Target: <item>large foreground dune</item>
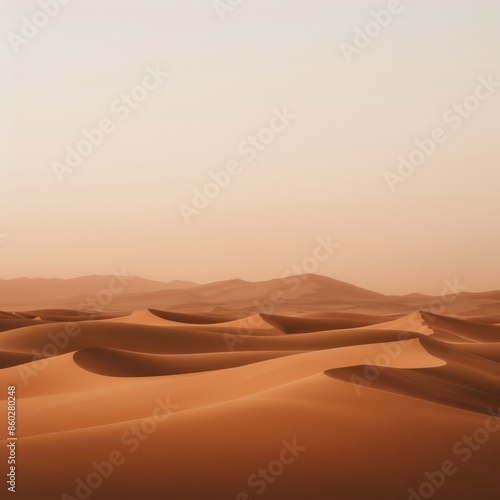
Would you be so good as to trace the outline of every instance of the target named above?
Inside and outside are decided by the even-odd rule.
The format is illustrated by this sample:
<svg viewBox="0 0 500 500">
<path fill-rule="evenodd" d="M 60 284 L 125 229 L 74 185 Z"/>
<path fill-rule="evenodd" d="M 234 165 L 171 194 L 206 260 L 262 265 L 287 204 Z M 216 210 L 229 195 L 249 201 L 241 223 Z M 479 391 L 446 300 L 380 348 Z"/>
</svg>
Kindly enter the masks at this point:
<svg viewBox="0 0 500 500">
<path fill-rule="evenodd" d="M 43 282 L 22 300 L 23 283 L 16 282 L 17 292 L 0 305 L 0 360 L 3 475 L 7 473 L 7 386 L 17 386 L 16 497 L 23 500 L 89 499 L 214 500 L 316 500 L 499 499 L 500 490 L 500 293 L 466 294 L 436 298 L 420 296 L 388 297 L 318 276 L 308 276 L 294 289 L 280 281 L 249 283 L 240 280 L 204 285 L 177 282 L 171 286 L 141 280 L 131 292 L 123 291 L 107 300 L 87 301 L 108 288 L 103 277 L 93 293 L 88 289 L 93 278 L 79 280 L 74 299 L 67 292 L 70 284 L 52 283 L 43 305 Z"/>
</svg>

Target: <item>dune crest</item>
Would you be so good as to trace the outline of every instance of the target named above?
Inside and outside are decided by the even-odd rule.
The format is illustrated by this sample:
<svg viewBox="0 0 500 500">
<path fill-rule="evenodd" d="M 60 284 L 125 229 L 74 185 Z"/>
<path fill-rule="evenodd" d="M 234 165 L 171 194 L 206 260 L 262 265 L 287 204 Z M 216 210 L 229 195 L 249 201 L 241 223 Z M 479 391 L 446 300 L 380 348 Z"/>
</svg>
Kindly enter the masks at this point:
<svg viewBox="0 0 500 500">
<path fill-rule="evenodd" d="M 78 478 L 85 482 L 94 468 L 108 460 L 113 449 L 122 453 L 125 461 L 90 492 L 93 500 L 125 499 L 250 500 L 257 495 L 248 483 L 253 473 L 269 465 L 276 467 L 285 442 L 301 452 L 266 489 L 261 498 L 276 500 L 316 500 L 382 498 L 386 500 L 407 499 L 411 488 L 419 485 L 425 472 L 438 469 L 444 461 L 455 458 L 453 450 L 464 436 L 475 436 L 500 413 L 500 332 L 496 293 L 459 295 L 444 313 L 436 314 L 429 305 L 438 300 L 420 295 L 389 297 L 323 277 L 312 275 L 302 277 L 302 288 L 286 292 L 283 302 L 269 302 L 283 286 L 282 279 L 256 283 L 235 279 L 206 285 L 183 284 L 167 289 L 161 283 L 142 281 L 100 311 L 81 310 L 72 298 L 54 299 L 69 283 L 49 283 L 46 307 L 34 306 L 41 282 L 15 281 L 16 291 L 11 298 L 17 300 L 26 284 L 35 287 L 18 312 L 1 302 L 0 323 L 0 379 L 4 387 L 15 385 L 18 391 L 19 477 L 17 496 L 20 500 L 75 498 Z M 471 499 L 494 500 L 498 495 L 498 456 L 500 433 L 491 433 L 471 460 L 440 488 L 437 500 Z M 76 281 L 74 291 L 83 292 L 95 279 Z M 152 428 L 151 433 L 138 438 L 142 428 Z M 0 411 L 7 411 L 4 394 Z M 471 474 L 481 478 L 478 482 L 470 481 Z M 154 421 L 152 415 L 165 416 Z"/>
</svg>

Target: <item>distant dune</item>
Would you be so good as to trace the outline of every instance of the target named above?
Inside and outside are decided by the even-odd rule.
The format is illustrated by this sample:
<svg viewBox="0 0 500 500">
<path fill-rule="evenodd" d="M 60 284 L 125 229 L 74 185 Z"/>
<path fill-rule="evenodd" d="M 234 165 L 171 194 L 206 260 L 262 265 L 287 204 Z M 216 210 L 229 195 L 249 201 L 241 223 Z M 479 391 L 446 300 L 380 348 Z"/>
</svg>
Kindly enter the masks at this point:
<svg viewBox="0 0 500 500">
<path fill-rule="evenodd" d="M 140 294 L 165 290 L 182 290 L 197 286 L 196 283 L 177 280 L 167 283 L 135 277 L 126 277 L 117 271 L 117 275 L 103 276 L 89 276 L 70 279 L 47 279 L 37 278 L 33 279 L 21 278 L 10 280 L 0 280 L 0 309 L 10 310 L 13 306 L 16 310 L 39 309 L 48 309 L 56 307 L 67 308 L 75 308 L 86 302 L 86 298 L 94 298 L 108 290 L 115 296 L 122 294 Z"/>
<path fill-rule="evenodd" d="M 186 283 L 166 284 L 139 279 L 97 310 L 76 310 L 82 296 L 96 297 L 109 287 L 110 277 L 90 277 L 64 282 L 17 280 L 1 283 L 0 342 L 1 415 L 6 415 L 7 386 L 17 387 L 17 453 L 18 487 L 15 498 L 23 500 L 93 499 L 202 500 L 331 500 L 418 500 L 424 498 L 448 500 L 497 500 L 500 489 L 500 325 L 500 293 L 494 292 L 443 298 L 418 295 L 390 297 L 311 274 L 286 283 L 280 280 L 253 283 L 237 280 L 201 285 Z M 442 473 L 445 462 L 453 466 L 453 474 Z"/>
</svg>

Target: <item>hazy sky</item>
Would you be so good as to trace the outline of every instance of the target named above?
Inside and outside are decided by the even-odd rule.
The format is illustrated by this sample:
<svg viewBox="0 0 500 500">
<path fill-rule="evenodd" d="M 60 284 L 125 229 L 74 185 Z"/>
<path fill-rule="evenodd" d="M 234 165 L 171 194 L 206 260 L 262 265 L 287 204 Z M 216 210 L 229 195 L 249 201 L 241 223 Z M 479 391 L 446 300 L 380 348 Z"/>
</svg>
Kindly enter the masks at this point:
<svg viewBox="0 0 500 500">
<path fill-rule="evenodd" d="M 253 280 L 279 277 L 294 266 L 312 262 L 318 238 L 329 236 L 340 245 L 327 260 L 318 263 L 316 272 L 379 291 L 440 293 L 444 279 L 456 279 L 470 290 L 500 289 L 500 234 L 498 230 L 500 165 L 499 133 L 500 93 L 500 48 L 499 0 L 401 0 L 398 13 L 375 18 L 371 14 L 397 2 L 337 0 L 244 0 L 231 12 L 219 1 L 219 16 L 211 0 L 70 0 L 50 19 L 35 0 L 1 0 L 0 53 L 3 68 L 0 83 L 1 170 L 0 179 L 0 278 L 29 277 L 69 277 L 87 274 L 107 274 L 123 266 L 128 273 L 161 280 L 186 279 L 203 282 L 236 277 Z M 391 191 L 386 175 L 397 172 L 400 154 L 408 158 L 417 147 L 414 140 L 428 138 L 438 127 L 436 151 Z M 104 120 L 109 132 L 76 168 L 67 167 L 58 179 L 53 167 L 66 163 L 67 146 L 74 149 L 85 139 L 83 131 L 97 128 Z M 229 162 L 236 174 L 204 210 L 183 217 L 197 189 L 214 194 L 210 173 L 225 170 Z M 125 96 L 144 81 L 149 90 L 134 89 L 138 102 Z M 369 21 L 368 32 L 380 34 L 366 42 L 361 32 Z M 151 71 L 169 72 L 169 76 L 146 77 Z M 293 119 L 272 118 L 285 110 Z M 41 28 L 25 24 L 35 17 Z M 261 135 L 255 144 L 248 137 Z"/>
</svg>

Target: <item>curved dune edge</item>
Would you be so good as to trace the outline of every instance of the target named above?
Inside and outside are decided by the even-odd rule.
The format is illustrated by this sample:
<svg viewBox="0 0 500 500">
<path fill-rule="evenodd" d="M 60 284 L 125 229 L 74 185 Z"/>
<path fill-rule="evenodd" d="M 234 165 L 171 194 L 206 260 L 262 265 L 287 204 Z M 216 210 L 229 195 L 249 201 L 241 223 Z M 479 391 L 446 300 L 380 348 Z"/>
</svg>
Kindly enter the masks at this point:
<svg viewBox="0 0 500 500">
<path fill-rule="evenodd" d="M 95 374 L 111 377 L 147 377 L 185 374 L 232 368 L 295 354 L 299 352 L 288 351 L 236 352 L 201 354 L 158 355 L 133 352 L 107 348 L 90 348 L 74 352 L 73 359 L 80 368 Z"/>
<path fill-rule="evenodd" d="M 457 343 L 470 342 L 479 343 L 500 342 L 500 326 L 486 322 L 477 322 L 455 317 L 437 315 L 424 310 L 421 310 L 392 321 L 376 324 L 377 328 L 383 329 L 407 331 L 418 333 L 452 343 Z M 362 329 L 368 327 L 359 327 Z"/>
<path fill-rule="evenodd" d="M 49 324 L 26 327 L 0 334 L 4 350 L 30 353 L 34 350 L 44 353 L 48 345 L 56 356 L 89 348 L 99 347 L 156 354 L 226 353 L 232 351 L 314 351 L 358 345 L 374 344 L 397 341 L 403 333 L 406 338 L 418 338 L 422 334 L 410 332 L 402 332 L 396 329 L 390 330 L 381 330 L 374 328 L 362 328 L 289 335 L 283 334 L 276 335 L 273 330 L 253 330 L 247 335 L 240 334 L 238 328 L 185 327 L 181 328 L 168 325 L 148 325 L 102 321 L 55 325 Z M 71 334 L 66 334 L 68 327 Z M 55 347 L 56 341 L 60 347 Z"/>
<path fill-rule="evenodd" d="M 308 333 L 312 332 L 348 329 L 373 326 L 385 323 L 399 319 L 392 316 L 388 318 L 381 316 L 350 313 L 329 313 L 317 312 L 315 313 L 302 313 L 288 316 L 272 314 L 260 314 L 261 318 L 275 328 L 287 334 Z"/>
<path fill-rule="evenodd" d="M 230 322 L 238 319 L 237 315 L 208 314 L 182 313 L 170 311 L 164 311 L 156 309 L 149 309 L 150 313 L 163 319 L 179 323 L 202 325 L 213 324 L 220 324 Z"/>
<path fill-rule="evenodd" d="M 442 335 L 452 335 L 458 337 L 463 341 L 472 342 L 482 342 L 487 343 L 500 341 L 500 327 L 492 324 L 480 323 L 460 318 L 425 313 L 426 323 L 436 332 L 438 332 Z"/>
<path fill-rule="evenodd" d="M 1 311 L 0 309 L 0 319 L 13 319 L 20 318 L 14 313 L 9 312 L 5 311 Z"/>
<path fill-rule="evenodd" d="M 500 407 L 500 363 L 493 359 L 488 346 L 480 344 L 450 344 L 431 338 L 421 338 L 420 343 L 427 352 L 445 362 L 443 366 L 431 368 L 427 367 L 407 369 L 400 369 L 389 366 L 371 373 L 367 366 L 356 366 L 325 371 L 326 375 L 339 380 L 357 384 L 360 389 L 376 389 L 479 413 L 487 414 L 491 409 Z M 494 344 L 495 350 L 494 357 L 500 355 L 500 344 Z"/>
<path fill-rule="evenodd" d="M 433 335 L 436 333 L 432 327 L 431 323 L 429 321 L 429 316 L 423 311 L 416 311 L 410 314 L 402 316 L 397 319 L 376 324 L 377 328 L 392 330 L 409 331 L 426 335 Z M 368 327 L 360 327 L 364 329 Z"/>
<path fill-rule="evenodd" d="M 22 352 L 10 351 L 0 351 L 0 369 L 14 367 L 28 363 L 32 362 L 36 355 Z"/>
<path fill-rule="evenodd" d="M 92 373 L 112 377 L 144 377 L 176 375 L 234 368 L 284 357 L 303 354 L 307 351 L 255 351 L 183 354 L 167 355 L 140 353 L 116 349 L 95 347 L 79 350 L 73 354 L 74 362 L 81 368 Z M 403 354 L 408 366 L 420 366 L 427 367 L 440 366 L 446 362 L 437 356 L 429 353 L 418 339 L 414 339 L 401 342 L 394 342 L 381 345 L 377 344 L 367 344 L 367 351 L 378 347 L 380 352 L 373 359 L 373 364 L 383 366 L 387 361 L 392 362 Z"/>
<path fill-rule="evenodd" d="M 372 379 L 365 374 L 369 373 L 366 366 L 361 366 L 331 369 L 324 372 L 329 377 L 356 385 L 361 392 L 368 390 L 378 390 L 455 408 L 488 415 L 490 410 L 500 406 L 500 395 L 495 395 L 490 392 L 485 393 L 484 386 L 480 382 L 472 383 L 468 380 L 466 373 L 459 373 L 455 370 L 442 368 L 420 368 L 406 369 L 386 368 L 382 370 Z M 449 380 L 450 373 L 456 378 Z"/>
<path fill-rule="evenodd" d="M 152 313 L 152 310 L 148 309 L 142 309 L 120 317 L 105 319 L 104 322 L 121 323 L 143 325 L 154 325 L 163 326 L 170 325 L 175 326 L 179 323 L 172 321 L 170 321 L 157 315 Z"/>
<path fill-rule="evenodd" d="M 135 388 L 137 384 L 168 389 L 185 403 L 186 398 L 192 402 L 197 400 L 212 401 L 216 398 L 226 399 L 271 389 L 319 374 L 333 368 L 354 366 L 366 363 L 385 365 L 388 351 L 392 353 L 391 366 L 401 368 L 440 367 L 446 362 L 425 350 L 420 341 L 415 339 L 406 342 L 403 346 L 396 342 L 391 343 L 358 345 L 306 352 L 286 351 L 283 356 L 276 357 L 276 353 L 257 352 L 227 353 L 222 357 L 223 361 L 234 356 L 239 361 L 254 361 L 249 364 L 199 373 L 200 361 L 206 363 L 218 361 L 217 356 L 195 355 L 171 356 L 145 355 L 127 352 L 127 363 L 130 358 L 138 363 L 138 368 L 122 367 L 124 356 L 105 357 L 100 350 L 90 350 L 90 354 L 82 357 L 77 364 L 72 353 L 47 359 L 41 363 L 33 362 L 17 367 L 6 369 L 2 377 L 10 383 L 23 384 L 26 376 L 30 383 L 24 389 L 24 398 L 53 394 L 65 394 L 72 392 L 114 390 L 121 388 L 125 389 L 132 383 L 130 375 L 138 373 L 133 379 Z M 145 359 L 159 360 L 152 373 L 161 373 L 173 368 L 170 359 L 177 360 L 184 371 L 189 364 L 196 362 L 195 372 L 180 374 L 173 377 L 167 375 L 143 376 L 143 363 Z M 217 387 L 217 391 L 207 391 L 206 387 Z M 271 355 L 271 359 L 262 359 L 256 355 L 264 357 Z M 111 363 L 118 363 L 119 367 L 113 367 Z M 61 378 L 61 372 L 67 375 Z M 247 356 L 255 354 L 254 358 Z"/>
<path fill-rule="evenodd" d="M 0 333 L 27 327 L 32 326 L 36 326 L 38 325 L 52 323 L 51 321 L 46 320 L 42 320 L 39 318 L 28 319 L 12 318 L 5 318 L 0 321 Z"/>
<path fill-rule="evenodd" d="M 462 352 L 477 356 L 484 359 L 500 363 L 500 341 L 495 343 L 470 343 L 461 345 L 460 349 Z"/>
<path fill-rule="evenodd" d="M 181 327 L 200 328 L 212 330 L 217 327 L 226 328 L 239 328 L 243 331 L 250 328 L 257 330 L 270 330 L 274 328 L 259 314 L 251 315 L 235 319 L 234 315 L 225 317 L 221 315 L 176 313 L 168 311 L 162 311 L 154 309 L 144 309 L 125 316 L 108 319 L 105 321 L 132 324 L 158 326 L 172 326 Z"/>
</svg>

